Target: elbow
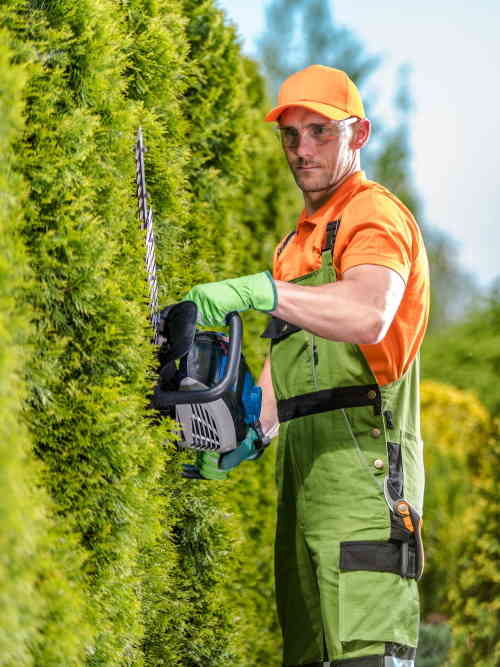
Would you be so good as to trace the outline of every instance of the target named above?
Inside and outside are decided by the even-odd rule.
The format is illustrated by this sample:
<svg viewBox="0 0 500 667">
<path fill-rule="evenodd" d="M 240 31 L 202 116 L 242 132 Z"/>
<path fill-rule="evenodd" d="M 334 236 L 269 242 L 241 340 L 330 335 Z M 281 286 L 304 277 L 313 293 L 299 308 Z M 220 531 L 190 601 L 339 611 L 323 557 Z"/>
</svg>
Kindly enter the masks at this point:
<svg viewBox="0 0 500 667">
<path fill-rule="evenodd" d="M 386 334 L 390 323 L 388 323 L 381 313 L 375 313 L 370 317 L 366 318 L 361 331 L 359 333 L 359 344 L 369 345 L 378 343 L 382 341 Z"/>
</svg>

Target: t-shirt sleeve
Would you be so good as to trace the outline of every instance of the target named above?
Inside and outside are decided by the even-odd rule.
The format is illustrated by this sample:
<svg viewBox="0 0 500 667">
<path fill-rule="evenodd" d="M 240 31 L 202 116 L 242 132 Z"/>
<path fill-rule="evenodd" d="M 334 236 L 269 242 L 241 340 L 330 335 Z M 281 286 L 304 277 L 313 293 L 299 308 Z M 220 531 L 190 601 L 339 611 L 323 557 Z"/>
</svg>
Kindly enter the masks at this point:
<svg viewBox="0 0 500 667">
<path fill-rule="evenodd" d="M 364 264 L 373 264 L 387 267 L 397 272 L 406 283 L 409 276 L 413 254 L 412 245 L 412 232 L 408 218 L 404 211 L 388 197 L 382 194 L 370 192 L 357 197 L 346 207 L 339 230 L 334 259 L 336 268 L 341 274 L 353 267 Z"/>
</svg>

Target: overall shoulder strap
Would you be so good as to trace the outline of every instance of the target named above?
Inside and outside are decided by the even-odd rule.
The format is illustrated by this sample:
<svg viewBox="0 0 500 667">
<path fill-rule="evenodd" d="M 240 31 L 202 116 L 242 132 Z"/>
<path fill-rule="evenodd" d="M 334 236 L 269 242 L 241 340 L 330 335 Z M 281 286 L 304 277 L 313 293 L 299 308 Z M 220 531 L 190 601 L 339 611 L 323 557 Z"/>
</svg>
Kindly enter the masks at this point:
<svg viewBox="0 0 500 667">
<path fill-rule="evenodd" d="M 327 225 L 326 230 L 325 243 L 322 249 L 322 252 L 332 251 L 334 247 L 339 227 L 340 227 L 341 220 L 340 218 L 334 221 L 330 221 Z"/>
<path fill-rule="evenodd" d="M 277 251 L 277 256 L 279 257 L 288 244 L 289 242 L 295 234 L 297 230 L 292 230 L 285 238 L 282 242 Z"/>
</svg>

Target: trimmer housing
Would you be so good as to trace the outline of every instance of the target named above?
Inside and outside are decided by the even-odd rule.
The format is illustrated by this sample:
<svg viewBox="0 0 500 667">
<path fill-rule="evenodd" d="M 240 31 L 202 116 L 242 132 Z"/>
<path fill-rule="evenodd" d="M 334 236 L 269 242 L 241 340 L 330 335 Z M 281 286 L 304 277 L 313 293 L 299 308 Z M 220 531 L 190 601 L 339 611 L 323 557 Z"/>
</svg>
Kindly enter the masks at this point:
<svg viewBox="0 0 500 667">
<path fill-rule="evenodd" d="M 228 315 L 229 337 L 219 332 L 196 330 L 196 305 L 191 302 L 182 302 L 161 311 L 160 335 L 166 340 L 161 346 L 159 356 L 161 366 L 160 379 L 153 396 L 153 405 L 162 413 L 175 418 L 181 428 L 179 446 L 205 451 L 228 452 L 236 448 L 245 437 L 251 425 L 260 435 L 261 388 L 256 385 L 241 352 L 242 330 L 241 320 L 237 312 Z"/>
</svg>

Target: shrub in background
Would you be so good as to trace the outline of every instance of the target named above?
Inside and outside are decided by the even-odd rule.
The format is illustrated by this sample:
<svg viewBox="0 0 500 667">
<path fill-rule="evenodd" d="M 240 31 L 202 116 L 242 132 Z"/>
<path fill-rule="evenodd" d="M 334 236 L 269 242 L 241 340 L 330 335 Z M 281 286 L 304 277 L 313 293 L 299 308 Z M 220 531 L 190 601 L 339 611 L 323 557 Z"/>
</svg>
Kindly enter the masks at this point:
<svg viewBox="0 0 500 667">
<path fill-rule="evenodd" d="M 426 380 L 422 387 L 423 429 L 426 442 L 426 507 L 424 529 L 427 558 L 427 568 L 422 583 L 425 615 L 429 618 L 436 614 L 449 622 L 434 627 L 424 626 L 420 643 L 419 656 L 431 658 L 432 651 L 439 648 L 439 637 L 446 637 L 447 627 L 451 628 L 453 643 L 448 664 L 458 667 L 474 664 L 480 667 L 494 667 L 500 659 L 500 635 L 498 629 L 498 602 L 500 594 L 500 579 L 496 566 L 500 553 L 498 542 L 498 523 L 500 516 L 500 504 L 498 498 L 500 451 L 500 432 L 498 420 L 493 420 L 486 409 L 471 392 L 465 392 L 452 386 Z"/>
<path fill-rule="evenodd" d="M 439 614 L 449 618 L 451 611 L 448 594 L 455 586 L 459 575 L 458 562 L 461 552 L 464 533 L 469 538 L 474 517 L 478 511 L 473 480 L 474 470 L 488 440 L 489 413 L 472 393 L 462 391 L 452 386 L 428 380 L 422 383 L 422 419 L 426 472 L 426 485 L 424 509 L 424 535 L 426 551 L 426 569 L 421 585 L 424 618 L 430 614 Z"/>
<path fill-rule="evenodd" d="M 492 291 L 491 298 L 478 303 L 477 309 L 469 313 L 464 321 L 448 327 L 426 339 L 424 343 L 423 362 L 423 377 L 452 384 L 458 388 L 467 391 L 473 391 L 494 416 L 500 415 L 500 392 L 491 389 L 497 384 L 500 373 L 500 349 L 498 343 L 498 332 L 500 328 L 500 291 Z"/>
<path fill-rule="evenodd" d="M 445 623 L 440 623 L 436 624 L 423 624 L 420 629 L 419 638 L 419 644 L 415 663 L 416 667 L 444 667 L 449 664 L 448 659 L 449 654 L 452 643 L 451 628 Z"/>
<path fill-rule="evenodd" d="M 499 531 L 500 511 L 499 489 L 500 473 L 500 420 L 496 419 L 490 425 L 488 436 L 476 461 L 474 480 L 474 503 L 477 508 L 474 523 L 471 530 L 462 534 L 462 548 L 458 566 L 457 580 L 450 592 L 450 599 L 452 607 L 452 622 L 454 634 L 454 648 L 452 652 L 452 664 L 457 667 L 465 667 L 472 664 L 478 667 L 494 667 L 500 663 L 500 626 L 498 622 L 500 603 L 500 578 L 498 567 L 500 556 Z"/>
</svg>

